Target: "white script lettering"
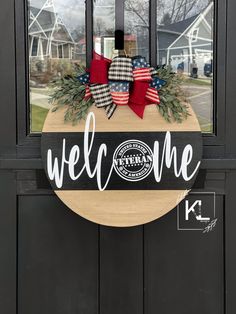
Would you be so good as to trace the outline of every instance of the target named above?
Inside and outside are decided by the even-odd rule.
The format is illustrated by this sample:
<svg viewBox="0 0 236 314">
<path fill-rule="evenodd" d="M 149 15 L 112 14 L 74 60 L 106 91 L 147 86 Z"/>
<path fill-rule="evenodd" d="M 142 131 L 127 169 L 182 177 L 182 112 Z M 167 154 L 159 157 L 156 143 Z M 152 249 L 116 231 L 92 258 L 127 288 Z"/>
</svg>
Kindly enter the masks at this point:
<svg viewBox="0 0 236 314">
<path fill-rule="evenodd" d="M 60 163 L 59 162 L 59 156 L 53 157 L 52 149 L 48 149 L 47 154 L 47 170 L 50 180 L 54 180 L 57 187 L 59 189 L 63 187 L 63 182 L 66 164 L 68 167 L 68 173 L 71 180 L 74 181 L 78 180 L 85 171 L 89 179 L 96 178 L 98 189 L 101 191 L 105 190 L 109 182 L 114 169 L 114 163 L 121 165 L 124 164 L 133 164 L 137 162 L 140 164 L 152 159 L 151 157 L 130 157 L 125 159 L 113 160 L 104 183 L 102 183 L 102 165 L 108 154 L 108 146 L 104 143 L 101 144 L 98 150 L 97 157 L 94 169 L 91 169 L 90 158 L 94 143 L 96 122 L 94 113 L 90 112 L 87 117 L 84 133 L 83 153 L 84 159 L 84 163 L 80 171 L 76 175 L 75 170 L 75 166 L 79 164 L 81 153 L 80 147 L 78 145 L 74 145 L 68 154 L 66 154 L 66 139 L 62 139 L 62 145 Z M 168 130 L 166 134 L 163 145 L 162 152 L 160 152 L 160 145 L 159 141 L 154 141 L 153 152 L 153 171 L 156 182 L 159 183 L 162 179 L 164 166 L 169 169 L 173 166 L 173 171 L 176 178 L 182 177 L 185 181 L 190 181 L 196 174 L 200 165 L 200 161 L 198 161 L 193 171 L 189 174 L 189 166 L 193 160 L 193 148 L 191 144 L 188 144 L 184 147 L 179 165 L 178 164 L 177 147 L 172 145 L 171 134 Z M 69 155 L 68 159 L 65 158 Z"/>
</svg>

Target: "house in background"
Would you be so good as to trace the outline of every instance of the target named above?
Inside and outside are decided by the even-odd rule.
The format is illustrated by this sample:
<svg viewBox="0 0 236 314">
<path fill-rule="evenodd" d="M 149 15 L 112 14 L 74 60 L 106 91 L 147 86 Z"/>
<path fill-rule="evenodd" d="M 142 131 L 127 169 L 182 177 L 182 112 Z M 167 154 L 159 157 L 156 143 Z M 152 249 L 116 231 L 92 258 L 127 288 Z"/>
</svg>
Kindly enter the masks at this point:
<svg viewBox="0 0 236 314">
<path fill-rule="evenodd" d="M 158 28 L 158 64 L 167 64 L 167 53 L 169 48 L 176 39 L 180 37 L 185 31 L 196 19 L 198 15 L 195 15 L 191 17 L 175 23 L 164 25 L 160 25 Z"/>
<path fill-rule="evenodd" d="M 29 37 L 29 53 L 30 57 L 36 57 L 42 60 L 47 57 L 54 58 L 63 58 L 72 59 L 76 44 L 70 33 L 60 17 L 55 11 L 53 1 L 37 0 L 38 1 L 30 1 L 31 5 L 29 9 L 29 25 L 28 29 Z M 34 2 L 35 2 L 35 6 L 33 6 Z"/>
<path fill-rule="evenodd" d="M 206 64 L 212 64 L 213 54 L 213 31 L 211 26 L 214 12 L 213 11 L 213 2 L 211 2 L 207 8 L 197 16 L 191 18 L 181 22 L 167 26 L 166 32 L 170 32 L 172 28 L 173 29 L 177 30 L 179 29 L 181 33 L 179 35 L 168 47 L 166 53 L 166 63 L 171 65 L 174 71 L 181 69 L 186 74 L 190 74 L 193 66 L 198 68 L 198 75 L 203 76 L 205 71 L 204 70 Z M 184 31 L 180 30 L 184 28 L 186 29 Z"/>
<path fill-rule="evenodd" d="M 31 85 L 46 84 L 53 78 L 64 74 L 70 72 L 75 61 L 82 62 L 85 60 L 85 54 L 80 49 L 78 44 L 74 39 L 72 35 L 57 13 L 55 9 L 53 0 L 30 0 L 28 30 L 29 40 L 28 45 L 30 61 L 30 79 Z"/>
</svg>

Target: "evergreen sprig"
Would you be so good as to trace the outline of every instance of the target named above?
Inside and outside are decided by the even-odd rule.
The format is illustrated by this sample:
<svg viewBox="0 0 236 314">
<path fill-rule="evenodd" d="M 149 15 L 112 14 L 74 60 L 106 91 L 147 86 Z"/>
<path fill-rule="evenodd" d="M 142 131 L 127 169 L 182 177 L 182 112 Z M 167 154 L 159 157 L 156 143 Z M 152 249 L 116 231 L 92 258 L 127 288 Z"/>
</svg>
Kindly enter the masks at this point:
<svg viewBox="0 0 236 314">
<path fill-rule="evenodd" d="M 184 120 L 190 115 L 188 110 L 188 106 L 186 104 L 186 100 L 183 92 L 181 88 L 181 84 L 183 83 L 184 79 L 182 75 L 173 73 L 171 66 L 165 66 L 158 69 L 158 72 L 157 76 L 162 79 L 166 81 L 166 85 L 162 87 L 159 93 L 160 98 L 161 102 L 157 107 L 158 107 L 160 113 L 166 121 L 170 122 L 174 121 L 180 123 Z"/>
<path fill-rule="evenodd" d="M 77 65 L 76 71 L 70 75 L 65 76 L 65 77 L 54 80 L 51 84 L 53 91 L 50 97 L 49 102 L 54 106 L 52 110 L 54 112 L 62 107 L 66 107 L 64 118 L 65 122 L 70 121 L 75 124 L 81 120 L 86 118 L 89 109 L 93 104 L 92 97 L 88 100 L 84 100 L 85 92 L 85 86 L 77 78 L 79 75 L 84 73 L 86 71 L 81 67 Z"/>
<path fill-rule="evenodd" d="M 71 121 L 74 125 L 81 120 L 86 118 L 89 109 L 94 103 L 92 97 L 88 100 L 84 100 L 85 92 L 85 86 L 76 78 L 81 74 L 85 73 L 85 69 L 77 65 L 74 73 L 58 79 L 50 83 L 53 90 L 49 100 L 52 105 L 54 105 L 52 112 L 62 107 L 66 107 L 64 118 L 65 122 Z M 158 77 L 166 81 L 166 85 L 161 88 L 159 94 L 161 102 L 157 107 L 160 113 L 167 122 L 176 122 L 180 123 L 189 116 L 188 106 L 186 104 L 186 99 L 180 85 L 183 83 L 184 79 L 182 75 L 173 73 L 170 66 L 163 66 L 158 69 L 157 77 Z"/>
</svg>

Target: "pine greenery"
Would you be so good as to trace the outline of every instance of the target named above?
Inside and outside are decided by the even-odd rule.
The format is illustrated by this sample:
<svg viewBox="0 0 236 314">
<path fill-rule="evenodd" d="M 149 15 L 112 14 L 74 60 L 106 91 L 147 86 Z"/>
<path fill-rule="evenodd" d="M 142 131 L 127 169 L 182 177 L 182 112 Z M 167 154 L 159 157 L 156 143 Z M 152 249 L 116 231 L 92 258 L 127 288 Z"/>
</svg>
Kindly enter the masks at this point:
<svg viewBox="0 0 236 314">
<path fill-rule="evenodd" d="M 76 78 L 85 72 L 84 68 L 77 65 L 76 66 L 75 72 L 62 78 L 57 79 L 50 84 L 53 89 L 53 91 L 50 97 L 50 103 L 54 106 L 52 110 L 53 112 L 62 107 L 66 107 L 64 118 L 65 122 L 71 121 L 74 125 L 81 120 L 86 119 L 87 114 L 89 109 L 94 103 L 93 99 L 86 100 L 84 99 L 85 93 L 85 86 Z M 184 80 L 182 75 L 173 73 L 170 66 L 163 66 L 163 67 L 158 68 L 157 78 L 158 77 L 166 81 L 166 85 L 162 87 L 159 93 L 161 103 L 157 107 L 160 113 L 167 122 L 176 122 L 180 123 L 189 116 L 188 108 L 181 86 Z"/>
<path fill-rule="evenodd" d="M 184 120 L 190 115 L 188 110 L 188 106 L 186 104 L 186 100 L 183 92 L 181 88 L 181 84 L 183 83 L 184 79 L 181 74 L 176 74 L 172 72 L 172 68 L 169 66 L 165 66 L 158 69 L 158 73 L 157 76 L 162 79 L 166 81 L 166 85 L 162 87 L 159 93 L 160 98 L 161 102 L 157 107 L 160 113 L 166 121 L 170 122 L 174 121 L 180 123 Z"/>
<path fill-rule="evenodd" d="M 85 70 L 81 67 L 77 65 L 75 73 L 72 74 L 56 80 L 51 83 L 51 87 L 53 88 L 53 92 L 50 96 L 50 102 L 53 106 L 52 112 L 54 112 L 62 107 L 66 107 L 64 118 L 65 122 L 71 121 L 74 125 L 81 120 L 86 118 L 89 109 L 93 104 L 92 97 L 88 100 L 84 100 L 85 92 L 85 85 L 81 84 L 81 82 L 76 77 L 85 72 Z"/>
</svg>

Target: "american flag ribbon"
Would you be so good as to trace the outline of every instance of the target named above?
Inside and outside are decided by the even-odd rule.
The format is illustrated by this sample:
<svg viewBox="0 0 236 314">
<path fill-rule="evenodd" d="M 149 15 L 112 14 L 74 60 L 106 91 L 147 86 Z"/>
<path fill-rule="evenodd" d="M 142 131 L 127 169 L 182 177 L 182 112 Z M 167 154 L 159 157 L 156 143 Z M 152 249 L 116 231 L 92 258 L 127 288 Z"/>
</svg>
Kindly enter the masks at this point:
<svg viewBox="0 0 236 314">
<path fill-rule="evenodd" d="M 86 85 L 85 90 L 85 94 L 84 99 L 87 100 L 91 98 L 92 96 L 92 94 L 88 85 Z"/>
<path fill-rule="evenodd" d="M 167 82 L 157 77 L 154 77 L 151 82 L 150 85 L 152 87 L 158 89 L 156 90 L 160 90 L 166 83 Z"/>
<path fill-rule="evenodd" d="M 160 98 L 158 92 L 155 88 L 151 87 L 150 86 L 147 90 L 146 97 L 147 100 L 151 101 L 151 102 L 156 104 L 160 104 Z"/>
<path fill-rule="evenodd" d="M 150 68 L 138 68 L 133 70 L 133 77 L 135 81 L 143 81 L 148 82 L 152 81 L 151 71 Z"/>
<path fill-rule="evenodd" d="M 90 81 L 90 74 L 89 73 L 85 73 L 83 74 L 78 76 L 77 79 L 83 84 L 88 84 Z"/>
<path fill-rule="evenodd" d="M 139 56 L 135 57 L 134 58 L 133 56 L 132 61 L 133 68 L 147 68 L 148 66 L 148 64 L 145 57 Z"/>
<path fill-rule="evenodd" d="M 114 104 L 119 105 L 127 105 L 129 100 L 129 82 L 122 82 L 110 81 L 109 84 L 112 97 L 113 101 Z"/>
</svg>

